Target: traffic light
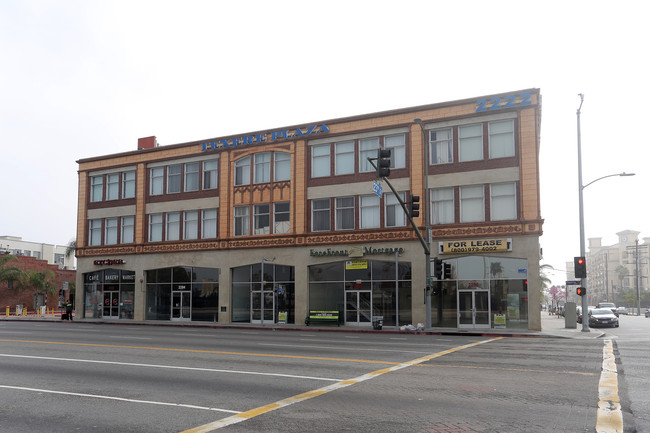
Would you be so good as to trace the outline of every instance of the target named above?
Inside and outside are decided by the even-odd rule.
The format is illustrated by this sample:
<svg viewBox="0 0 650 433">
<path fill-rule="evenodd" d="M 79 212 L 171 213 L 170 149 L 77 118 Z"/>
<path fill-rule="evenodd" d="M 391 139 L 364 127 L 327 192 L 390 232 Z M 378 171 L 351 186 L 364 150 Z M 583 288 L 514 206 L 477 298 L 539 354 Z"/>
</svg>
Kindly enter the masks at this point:
<svg viewBox="0 0 650 433">
<path fill-rule="evenodd" d="M 390 161 L 391 153 L 391 149 L 378 149 L 377 164 L 377 177 L 379 178 L 386 177 L 390 177 L 390 173 L 391 159 Z"/>
<path fill-rule="evenodd" d="M 574 257 L 574 274 L 576 278 L 585 278 L 587 277 L 586 266 L 586 261 L 584 256 L 580 257 Z"/>
<path fill-rule="evenodd" d="M 441 279 L 442 278 L 443 270 L 443 263 L 441 259 L 435 258 L 434 259 L 434 275 L 437 279 Z"/>
<path fill-rule="evenodd" d="M 578 287 L 576 290 L 576 294 L 579 296 L 585 296 L 586 292 L 586 288 L 582 287 Z"/>
<path fill-rule="evenodd" d="M 432 286 L 432 296 L 438 296 L 440 293 L 440 289 L 437 284 L 436 284 Z"/>
<path fill-rule="evenodd" d="M 409 207 L 410 211 L 410 215 L 413 219 L 414 218 L 419 216 L 419 207 L 420 197 L 415 195 L 411 195 L 410 205 Z"/>
<path fill-rule="evenodd" d="M 451 272 L 452 272 L 450 263 L 444 263 L 443 266 L 443 279 L 451 279 Z"/>
</svg>

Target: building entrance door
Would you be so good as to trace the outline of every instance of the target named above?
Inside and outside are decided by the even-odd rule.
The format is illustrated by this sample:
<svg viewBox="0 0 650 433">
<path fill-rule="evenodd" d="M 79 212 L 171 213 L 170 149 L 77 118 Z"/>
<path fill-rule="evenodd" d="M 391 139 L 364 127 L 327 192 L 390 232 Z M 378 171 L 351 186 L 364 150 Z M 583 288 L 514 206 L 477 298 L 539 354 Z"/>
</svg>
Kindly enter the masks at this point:
<svg viewBox="0 0 650 433">
<path fill-rule="evenodd" d="M 351 290 L 345 292 L 345 325 L 368 326 L 372 324 L 372 294 L 370 290 Z"/>
<path fill-rule="evenodd" d="M 257 291 L 251 291 L 251 323 L 275 323 L 275 293 L 271 290 Z"/>
<path fill-rule="evenodd" d="M 172 313 L 171 320 L 176 321 L 191 321 L 191 291 L 172 291 Z"/>
<path fill-rule="evenodd" d="M 490 328 L 490 299 L 488 290 L 458 290 L 458 328 Z"/>
<path fill-rule="evenodd" d="M 110 319 L 115 319 L 119 318 L 119 291 L 103 291 L 103 318 Z"/>
</svg>

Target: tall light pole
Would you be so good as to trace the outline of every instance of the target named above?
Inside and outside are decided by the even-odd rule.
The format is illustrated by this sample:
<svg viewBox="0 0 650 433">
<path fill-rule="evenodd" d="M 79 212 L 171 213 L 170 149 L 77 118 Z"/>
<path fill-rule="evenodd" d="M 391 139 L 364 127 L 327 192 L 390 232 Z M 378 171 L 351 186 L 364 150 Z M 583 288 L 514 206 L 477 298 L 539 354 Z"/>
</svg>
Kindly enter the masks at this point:
<svg viewBox="0 0 650 433">
<path fill-rule="evenodd" d="M 607 175 L 596 179 L 584 185 L 582 179 L 581 145 L 581 136 L 580 119 L 581 109 L 584 98 L 584 94 L 579 94 L 580 98 L 580 105 L 577 110 L 577 137 L 578 159 L 579 194 L 580 242 L 580 256 L 585 258 L 585 244 L 584 221 L 583 192 L 584 188 L 602 179 L 617 176 L 634 176 L 634 173 L 625 173 L 625 172 Z M 582 325 L 582 332 L 590 332 L 588 321 L 588 296 L 582 296 L 582 312 L 583 316 Z M 586 287 L 586 278 L 581 278 L 581 287 Z"/>
<path fill-rule="evenodd" d="M 424 149 L 424 167 L 423 171 L 424 175 L 424 203 L 425 225 L 425 238 L 426 242 L 425 255 L 425 276 L 426 280 L 425 299 L 425 306 L 426 310 L 425 317 L 425 328 L 430 329 L 432 324 L 431 321 L 431 289 L 430 285 L 431 279 L 431 263 L 430 254 L 431 240 L 429 206 L 428 171 L 429 165 L 429 146 L 424 126 L 422 120 L 418 118 L 414 119 L 414 120 L 419 126 L 422 132 L 422 141 Z"/>
</svg>

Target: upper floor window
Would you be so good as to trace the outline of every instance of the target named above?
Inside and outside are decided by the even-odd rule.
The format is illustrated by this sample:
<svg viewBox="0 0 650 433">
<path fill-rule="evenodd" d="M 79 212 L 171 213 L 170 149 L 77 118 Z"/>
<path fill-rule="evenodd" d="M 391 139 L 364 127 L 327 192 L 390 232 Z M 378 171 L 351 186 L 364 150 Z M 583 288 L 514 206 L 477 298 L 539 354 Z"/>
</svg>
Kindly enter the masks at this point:
<svg viewBox="0 0 650 433">
<path fill-rule="evenodd" d="M 218 184 L 218 160 L 203 161 L 203 190 L 217 188 Z"/>
<path fill-rule="evenodd" d="M 198 211 L 194 210 L 192 211 L 187 211 L 183 212 L 183 239 L 187 240 L 198 239 L 198 227 L 199 223 L 198 216 Z"/>
<path fill-rule="evenodd" d="M 393 194 L 384 194 L 385 210 L 385 227 L 398 227 L 406 225 L 406 216 L 397 197 Z M 404 199 L 405 194 L 400 192 L 400 198 Z"/>
<path fill-rule="evenodd" d="M 325 177 L 330 176 L 330 145 L 328 144 L 323 145 L 313 146 L 311 150 L 312 158 L 312 177 Z"/>
<path fill-rule="evenodd" d="M 490 217 L 492 221 L 505 220 L 513 220 L 517 218 L 515 182 L 508 182 L 506 183 L 490 184 Z"/>
<path fill-rule="evenodd" d="M 274 181 L 285 181 L 290 180 L 291 174 L 291 167 L 290 162 L 291 154 L 284 152 L 274 152 L 274 158 L 275 162 L 274 169 Z"/>
<path fill-rule="evenodd" d="M 380 147 L 379 142 L 379 137 L 364 139 L 359 140 L 359 154 L 360 158 L 359 165 L 359 172 L 369 172 L 375 170 L 368 160 L 368 158 L 377 158 L 377 152 Z M 391 165 L 393 159 L 391 154 Z"/>
<path fill-rule="evenodd" d="M 339 197 L 335 199 L 336 212 L 335 215 L 335 226 L 336 230 L 350 230 L 355 228 L 355 197 Z"/>
<path fill-rule="evenodd" d="M 89 229 L 88 246 L 96 246 L 101 245 L 102 239 L 101 240 L 102 234 L 102 219 L 90 219 L 89 222 Z"/>
<path fill-rule="evenodd" d="M 254 235 L 269 234 L 270 232 L 270 204 L 258 204 L 254 206 Z"/>
<path fill-rule="evenodd" d="M 103 176 L 93 176 L 90 179 L 91 187 L 90 202 L 98 202 L 103 200 Z"/>
<path fill-rule="evenodd" d="M 404 134 L 398 134 L 384 137 L 384 148 L 391 150 L 391 168 L 395 169 L 398 168 L 406 168 L 406 145 L 405 143 L 406 139 Z"/>
<path fill-rule="evenodd" d="M 514 121 L 510 119 L 502 121 L 489 122 L 488 126 L 489 136 L 489 157 L 493 158 L 510 157 L 515 155 L 514 125 Z"/>
<path fill-rule="evenodd" d="M 453 162 L 453 146 L 452 131 L 451 127 L 446 129 L 429 131 L 430 150 L 430 164 L 441 164 Z"/>
<path fill-rule="evenodd" d="M 234 236 L 245 236 L 250 234 L 250 211 L 249 206 L 236 206 L 234 209 Z"/>
<path fill-rule="evenodd" d="M 121 218 L 121 244 L 134 243 L 134 216 L 125 216 Z"/>
<path fill-rule="evenodd" d="M 291 233 L 290 218 L 290 202 L 282 202 L 280 203 L 274 203 L 274 233 L 279 234 Z"/>
<path fill-rule="evenodd" d="M 459 158 L 460 162 L 479 160 L 483 159 L 483 124 L 476 124 L 474 125 L 459 126 Z"/>
<path fill-rule="evenodd" d="M 184 192 L 199 191 L 199 162 L 195 162 L 191 163 L 185 163 L 184 184 Z"/>
<path fill-rule="evenodd" d="M 360 197 L 360 227 L 363 229 L 380 227 L 380 198 L 375 195 L 365 195 Z"/>
<path fill-rule="evenodd" d="M 157 242 L 162 241 L 163 237 L 163 214 L 159 213 L 155 214 L 149 214 L 149 229 L 148 242 Z"/>
<path fill-rule="evenodd" d="M 355 145 L 354 141 L 345 141 L 341 142 L 334 143 L 335 153 L 335 175 L 353 174 L 355 166 Z"/>
<path fill-rule="evenodd" d="M 106 175 L 106 200 L 115 200 L 119 199 L 120 176 L 119 173 L 115 173 Z"/>
<path fill-rule="evenodd" d="M 312 200 L 312 231 L 329 231 L 331 227 L 330 198 L 324 199 L 318 199 Z"/>
<path fill-rule="evenodd" d="M 250 184 L 250 178 L 251 170 L 250 172 L 251 156 L 247 156 L 242 158 L 235 162 L 235 186 L 248 185 Z"/>
<path fill-rule="evenodd" d="M 105 230 L 104 245 L 113 245 L 118 243 L 118 218 L 105 218 Z"/>
<path fill-rule="evenodd" d="M 171 241 L 175 241 L 180 239 L 180 212 L 168 212 L 166 215 L 166 221 L 165 240 Z"/>
<path fill-rule="evenodd" d="M 485 214 L 484 185 L 472 185 L 470 186 L 460 186 L 460 222 L 476 222 L 485 221 Z"/>
<path fill-rule="evenodd" d="M 254 168 L 255 174 L 255 183 L 265 183 L 270 182 L 271 152 L 262 152 L 254 155 L 255 164 Z"/>
<path fill-rule="evenodd" d="M 217 209 L 208 209 L 206 210 L 202 210 L 201 223 L 201 238 L 205 239 L 216 238 L 217 236 Z"/>
<path fill-rule="evenodd" d="M 150 195 L 159 195 L 163 194 L 164 189 L 164 167 L 155 167 L 150 170 Z"/>
<path fill-rule="evenodd" d="M 125 199 L 130 198 L 134 198 L 136 193 L 135 189 L 136 183 L 136 171 L 128 171 L 122 173 L 122 198 Z"/>
<path fill-rule="evenodd" d="M 454 223 L 454 190 L 453 186 L 448 188 L 439 188 L 430 190 L 431 200 L 431 224 L 449 224 Z"/>
<path fill-rule="evenodd" d="M 181 193 L 181 180 L 182 166 L 179 164 L 167 166 L 167 194 L 176 193 Z"/>
</svg>

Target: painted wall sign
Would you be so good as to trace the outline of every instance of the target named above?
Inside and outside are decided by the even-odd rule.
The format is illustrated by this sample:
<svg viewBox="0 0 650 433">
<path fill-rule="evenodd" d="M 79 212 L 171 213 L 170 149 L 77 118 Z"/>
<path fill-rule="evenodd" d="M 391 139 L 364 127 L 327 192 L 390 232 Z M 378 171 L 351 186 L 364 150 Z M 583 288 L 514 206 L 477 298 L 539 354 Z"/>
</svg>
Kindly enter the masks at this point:
<svg viewBox="0 0 650 433">
<path fill-rule="evenodd" d="M 106 266 L 117 265 L 126 264 L 126 261 L 122 259 L 106 259 L 104 260 L 94 260 L 93 264 L 97 266 Z"/>
<path fill-rule="evenodd" d="M 498 238 L 496 239 L 480 239 L 466 240 L 444 241 L 439 243 L 439 254 L 468 253 L 502 252 L 512 251 L 512 238 Z"/>
<path fill-rule="evenodd" d="M 302 128 L 279 130 L 257 134 L 227 139 L 218 140 L 201 143 L 202 151 L 212 150 L 246 145 L 259 144 L 280 140 L 297 138 L 307 136 L 330 132 L 329 128 L 324 124 L 318 125 L 318 124 Z"/>
<path fill-rule="evenodd" d="M 381 247 L 383 248 L 367 247 L 363 247 L 363 255 L 379 255 L 383 254 L 388 255 L 394 255 L 396 252 L 400 254 L 404 253 L 405 249 L 403 248 Z M 326 250 L 320 250 L 310 249 L 309 256 L 347 256 L 351 254 L 351 248 L 350 252 L 348 249 L 335 250 L 331 248 L 327 248 Z"/>
<path fill-rule="evenodd" d="M 519 106 L 524 106 L 531 105 L 530 97 L 531 97 L 530 93 L 526 92 L 518 95 L 508 95 L 502 98 L 500 97 L 493 97 L 488 100 L 486 99 L 481 99 L 476 102 L 477 107 L 476 112 L 492 111 L 495 110 L 509 108 L 513 108 Z"/>
</svg>

